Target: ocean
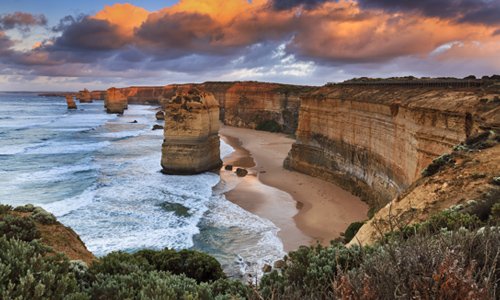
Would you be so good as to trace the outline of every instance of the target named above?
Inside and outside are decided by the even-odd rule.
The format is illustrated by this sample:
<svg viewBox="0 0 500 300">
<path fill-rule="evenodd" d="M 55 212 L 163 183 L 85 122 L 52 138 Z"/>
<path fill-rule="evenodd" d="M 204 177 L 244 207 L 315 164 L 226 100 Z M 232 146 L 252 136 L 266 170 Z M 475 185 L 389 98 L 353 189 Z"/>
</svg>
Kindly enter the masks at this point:
<svg viewBox="0 0 500 300">
<path fill-rule="evenodd" d="M 41 206 L 55 215 L 59 221 L 75 230 L 91 251 L 98 257 L 119 250 L 131 252 L 146 248 L 153 249 L 171 248 L 200 250 L 217 258 L 230 277 L 246 279 L 248 275 L 260 277 L 263 264 L 270 264 L 284 255 L 283 244 L 277 236 L 278 228 L 271 222 L 244 210 L 226 199 L 223 193 L 232 188 L 231 182 L 223 182 L 218 174 L 208 172 L 191 176 L 179 176 L 165 175 L 160 172 L 161 146 L 163 139 L 163 130 L 151 131 L 152 125 L 163 123 L 155 120 L 155 106 L 130 105 L 123 116 L 106 114 L 101 100 L 86 104 L 78 104 L 78 110 L 67 110 L 65 99 L 56 97 L 41 97 L 31 93 L 0 93 L 0 203 L 17 206 L 29 203 Z M 228 155 L 234 150 L 221 140 L 221 157 Z"/>
</svg>

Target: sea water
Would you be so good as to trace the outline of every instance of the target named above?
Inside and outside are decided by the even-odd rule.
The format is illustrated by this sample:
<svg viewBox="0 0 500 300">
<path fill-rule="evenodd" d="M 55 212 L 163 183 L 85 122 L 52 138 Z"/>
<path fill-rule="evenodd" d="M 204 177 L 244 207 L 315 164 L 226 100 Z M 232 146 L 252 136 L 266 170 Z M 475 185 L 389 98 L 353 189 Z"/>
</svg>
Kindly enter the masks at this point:
<svg viewBox="0 0 500 300">
<path fill-rule="evenodd" d="M 151 131 L 152 125 L 162 123 L 155 120 L 155 108 L 151 106 L 130 105 L 123 116 L 105 114 L 102 101 L 78 105 L 78 110 L 67 110 L 64 98 L 52 97 L 42 97 L 28 93 L 0 93 L 0 203 L 16 206 L 31 203 L 41 206 L 58 217 L 59 221 L 75 230 L 91 252 L 98 256 L 119 250 L 131 252 L 146 248 L 155 249 L 171 248 L 178 249 L 196 249 L 211 254 L 219 260 L 230 277 L 242 277 L 247 275 L 260 276 L 260 269 L 266 263 L 270 264 L 284 255 L 283 245 L 277 236 L 278 228 L 271 222 L 248 212 L 227 200 L 222 193 L 233 188 L 221 180 L 219 175 L 210 172 L 191 176 L 173 176 L 160 173 L 161 147 L 163 136 L 163 130 Z M 233 150 L 230 146 L 221 141 L 221 157 L 229 155 Z"/>
</svg>

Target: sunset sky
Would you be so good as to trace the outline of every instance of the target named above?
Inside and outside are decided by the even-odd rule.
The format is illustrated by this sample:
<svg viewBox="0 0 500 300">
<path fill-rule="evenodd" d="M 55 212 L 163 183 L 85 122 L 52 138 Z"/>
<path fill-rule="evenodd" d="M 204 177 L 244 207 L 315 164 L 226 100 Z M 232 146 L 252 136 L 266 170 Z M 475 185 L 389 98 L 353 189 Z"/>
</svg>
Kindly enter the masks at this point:
<svg viewBox="0 0 500 300">
<path fill-rule="evenodd" d="M 25 90 L 39 91 L 48 90 L 100 89 L 112 86 L 149 85 L 220 80 L 252 80 L 321 85 L 327 82 L 340 81 L 354 77 L 427 76 L 447 76 L 462 77 L 472 74 L 478 76 L 500 74 L 500 0 L 344 0 L 332 1 L 310 0 L 162 0 L 117 2 L 101 0 L 73 1 L 39 0 L 0 1 L 0 91 Z"/>
</svg>

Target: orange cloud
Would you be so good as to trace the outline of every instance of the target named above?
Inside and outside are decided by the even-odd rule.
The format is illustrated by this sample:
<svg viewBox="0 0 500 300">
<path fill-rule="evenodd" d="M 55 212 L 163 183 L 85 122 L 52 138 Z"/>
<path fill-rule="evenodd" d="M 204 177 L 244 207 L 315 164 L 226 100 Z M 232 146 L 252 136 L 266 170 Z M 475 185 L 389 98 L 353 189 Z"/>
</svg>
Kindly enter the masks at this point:
<svg viewBox="0 0 500 300">
<path fill-rule="evenodd" d="M 122 34 L 127 35 L 132 35 L 135 28 L 139 27 L 147 18 L 150 12 L 145 9 L 127 3 L 125 4 L 115 4 L 111 6 L 105 6 L 105 8 L 92 17 L 94 19 L 107 21 L 111 24 L 117 26 Z"/>
</svg>

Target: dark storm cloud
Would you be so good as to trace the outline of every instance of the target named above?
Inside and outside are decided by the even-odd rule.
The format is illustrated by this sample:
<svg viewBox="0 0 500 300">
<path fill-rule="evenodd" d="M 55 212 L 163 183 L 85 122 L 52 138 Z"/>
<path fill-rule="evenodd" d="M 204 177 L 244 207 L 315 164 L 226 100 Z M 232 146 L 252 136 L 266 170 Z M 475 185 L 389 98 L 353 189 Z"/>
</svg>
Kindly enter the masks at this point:
<svg viewBox="0 0 500 300">
<path fill-rule="evenodd" d="M 15 12 L 10 14 L 4 14 L 0 15 L 0 30 L 7 30 L 16 28 L 24 32 L 30 31 L 31 27 L 38 26 L 43 26 L 47 25 L 47 20 L 45 16 L 41 14 L 39 15 L 34 15 L 29 13 L 19 12 Z"/>
<path fill-rule="evenodd" d="M 118 27 L 107 22 L 109 21 L 93 19 L 86 17 L 74 23 L 68 22 L 61 36 L 57 38 L 54 44 L 54 48 L 59 49 L 76 49 L 81 51 L 90 50 L 109 50 L 118 49 L 124 46 L 128 42 L 126 37 L 120 34 Z"/>
<path fill-rule="evenodd" d="M 284 10 L 293 8 L 301 6 L 307 9 L 311 9 L 325 2 L 334 1 L 332 0 L 273 0 L 272 3 L 272 7 L 277 10 Z"/>
<path fill-rule="evenodd" d="M 427 16 L 443 18 L 450 18 L 460 22 L 464 22 L 490 24 L 496 24 L 500 23 L 500 0 L 417 0 L 357 0 L 362 8 L 372 8 L 381 9 L 392 12 L 401 11 L 417 11 Z"/>
</svg>

